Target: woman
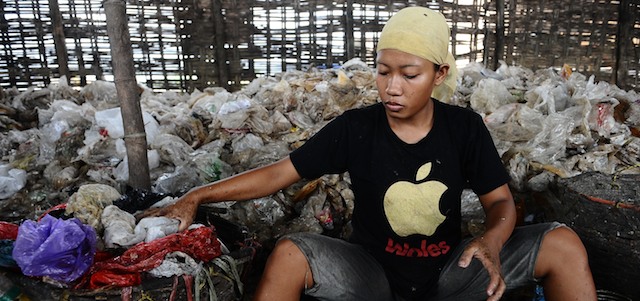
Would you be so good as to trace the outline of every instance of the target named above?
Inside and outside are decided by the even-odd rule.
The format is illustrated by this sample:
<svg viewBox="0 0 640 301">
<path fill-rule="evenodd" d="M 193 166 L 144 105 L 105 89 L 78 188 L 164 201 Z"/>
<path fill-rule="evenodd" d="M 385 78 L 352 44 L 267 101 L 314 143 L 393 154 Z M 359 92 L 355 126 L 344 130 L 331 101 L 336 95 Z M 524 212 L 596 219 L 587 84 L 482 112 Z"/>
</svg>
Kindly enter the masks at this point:
<svg viewBox="0 0 640 301">
<path fill-rule="evenodd" d="M 255 300 L 298 300 L 302 294 L 325 300 L 498 300 L 506 290 L 540 281 L 544 286 L 546 300 L 596 300 L 596 294 L 584 247 L 573 231 L 557 223 L 540 224 L 514 229 L 516 216 L 513 199 L 507 184 L 509 179 L 489 134 L 479 115 L 469 110 L 439 102 L 452 94 L 455 87 L 455 63 L 448 50 L 449 30 L 443 15 L 426 8 L 412 7 L 401 10 L 390 19 L 382 31 L 377 48 L 377 86 L 381 102 L 368 107 L 348 111 L 333 120 L 304 145 L 276 163 L 193 189 L 173 205 L 145 215 L 164 215 L 181 220 L 181 230 L 191 224 L 199 204 L 207 202 L 253 199 L 272 194 L 304 178 L 313 179 L 325 174 L 349 172 L 355 197 L 355 206 L 352 218 L 353 234 L 347 241 L 306 233 L 288 235 L 280 239 L 269 258 L 255 295 Z M 486 214 L 486 232 L 478 237 L 462 241 L 460 230 L 460 200 L 462 189 L 472 188 L 478 195 Z"/>
</svg>

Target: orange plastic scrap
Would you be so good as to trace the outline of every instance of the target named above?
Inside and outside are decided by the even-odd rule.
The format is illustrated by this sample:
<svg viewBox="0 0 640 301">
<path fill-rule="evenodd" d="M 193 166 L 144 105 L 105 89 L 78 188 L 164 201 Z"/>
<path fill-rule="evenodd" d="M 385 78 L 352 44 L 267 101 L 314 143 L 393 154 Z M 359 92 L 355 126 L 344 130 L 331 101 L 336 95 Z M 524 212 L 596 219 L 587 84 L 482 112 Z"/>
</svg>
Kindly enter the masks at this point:
<svg viewBox="0 0 640 301">
<path fill-rule="evenodd" d="M 200 227 L 198 228 L 173 234 L 147 243 L 143 242 L 136 245 L 127 250 L 120 256 L 103 261 L 95 262 L 87 276 L 89 283 L 89 288 L 94 289 L 106 286 L 114 286 L 121 287 L 138 285 L 141 281 L 140 273 L 150 270 L 160 265 L 168 253 L 178 251 L 182 251 L 197 260 L 208 262 L 222 254 L 220 245 L 213 227 Z M 81 282 L 80 287 L 85 286 Z"/>
<path fill-rule="evenodd" d="M 565 63 L 562 68 L 560 74 L 562 78 L 566 80 L 570 77 L 572 73 L 572 69 L 569 65 Z"/>
<path fill-rule="evenodd" d="M 580 195 L 591 201 L 598 203 L 607 205 L 618 208 L 630 209 L 635 211 L 640 212 L 640 207 L 632 204 L 628 204 L 623 202 L 614 201 L 601 198 L 580 193 Z"/>
</svg>

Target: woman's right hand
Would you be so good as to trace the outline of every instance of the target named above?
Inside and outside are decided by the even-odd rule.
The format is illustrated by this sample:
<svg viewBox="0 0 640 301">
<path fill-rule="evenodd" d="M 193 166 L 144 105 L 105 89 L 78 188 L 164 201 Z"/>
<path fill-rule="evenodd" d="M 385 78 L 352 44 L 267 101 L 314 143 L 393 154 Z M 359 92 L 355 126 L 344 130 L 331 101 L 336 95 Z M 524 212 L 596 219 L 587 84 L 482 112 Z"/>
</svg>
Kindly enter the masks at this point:
<svg viewBox="0 0 640 301">
<path fill-rule="evenodd" d="M 175 203 L 164 207 L 148 209 L 136 215 L 136 221 L 146 217 L 156 217 L 163 216 L 169 218 L 180 220 L 179 231 L 184 231 L 192 224 L 197 212 L 200 203 L 196 198 L 192 197 L 193 193 L 189 192 L 188 193 L 179 198 Z"/>
<path fill-rule="evenodd" d="M 301 178 L 288 156 L 280 160 L 268 165 L 235 175 L 213 183 L 193 188 L 172 205 L 161 208 L 149 209 L 136 216 L 138 220 L 145 217 L 156 216 L 163 216 L 175 219 L 180 220 L 179 231 L 186 230 L 193 222 L 200 204 L 206 202 L 214 202 L 226 200 L 234 200 L 234 201 L 254 199 L 272 194 L 300 180 Z"/>
</svg>

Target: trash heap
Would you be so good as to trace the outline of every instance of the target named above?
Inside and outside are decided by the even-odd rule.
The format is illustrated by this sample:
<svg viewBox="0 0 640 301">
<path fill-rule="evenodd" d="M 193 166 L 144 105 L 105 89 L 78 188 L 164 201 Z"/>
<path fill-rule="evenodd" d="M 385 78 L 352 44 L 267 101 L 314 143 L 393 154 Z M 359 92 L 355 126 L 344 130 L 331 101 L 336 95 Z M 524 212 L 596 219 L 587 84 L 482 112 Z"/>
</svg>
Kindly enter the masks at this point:
<svg viewBox="0 0 640 301">
<path fill-rule="evenodd" d="M 166 219 L 136 221 L 133 215 L 136 211 L 173 202 L 190 188 L 276 161 L 298 147 L 335 117 L 346 110 L 376 103 L 375 71 L 356 58 L 337 68 L 325 70 L 290 71 L 274 76 L 257 78 L 241 90 L 233 93 L 214 87 L 190 93 L 154 92 L 141 85 L 141 105 L 147 138 L 153 202 L 144 201 L 127 187 L 128 171 L 123 126 L 114 83 L 97 81 L 78 90 L 67 85 L 64 78 L 44 89 L 32 89 L 22 92 L 12 89 L 0 91 L 0 220 L 37 231 L 44 224 L 51 228 L 64 222 L 47 217 L 52 208 L 75 220 L 68 226 L 92 240 L 78 244 L 86 256 L 115 248 L 140 251 L 141 245 L 168 238 L 176 241 L 177 222 Z M 533 71 L 523 67 L 503 64 L 495 71 L 473 62 L 459 71 L 458 88 L 451 103 L 472 109 L 483 116 L 512 179 L 511 187 L 517 191 L 545 191 L 557 178 L 567 178 L 593 171 L 609 174 L 640 174 L 640 95 L 571 71 L 569 67 Z M 271 196 L 244 202 L 227 202 L 205 205 L 205 209 L 225 219 L 247 227 L 258 242 L 272 241 L 289 232 L 310 231 L 340 237 L 347 236 L 354 202 L 347 173 L 304 180 Z M 476 217 L 479 209 L 472 193 L 464 192 L 463 212 Z M 91 287 L 101 287 L 100 281 L 121 273 L 130 262 L 112 262 L 101 267 L 120 267 L 108 277 L 97 277 Z M 205 262 L 220 254 L 198 254 L 194 250 L 178 255 Z M 55 278 L 58 283 L 69 283 L 87 278 L 73 269 L 75 279 Z M 101 266 L 83 267 L 82 272 L 95 274 Z M 138 208 L 124 208 L 127 201 L 138 204 Z M 19 234 L 14 248 L 23 248 Z"/>
</svg>

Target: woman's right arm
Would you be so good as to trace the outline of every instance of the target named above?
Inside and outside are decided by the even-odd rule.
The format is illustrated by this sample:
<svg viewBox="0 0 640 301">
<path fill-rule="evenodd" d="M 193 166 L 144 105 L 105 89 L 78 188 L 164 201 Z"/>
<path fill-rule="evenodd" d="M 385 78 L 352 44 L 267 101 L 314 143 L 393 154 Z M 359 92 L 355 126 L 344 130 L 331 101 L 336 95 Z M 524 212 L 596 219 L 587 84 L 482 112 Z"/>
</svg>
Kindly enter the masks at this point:
<svg viewBox="0 0 640 301">
<path fill-rule="evenodd" d="M 163 216 L 180 220 L 179 232 L 185 230 L 194 220 L 199 204 L 226 201 L 238 201 L 254 199 L 270 195 L 293 184 L 301 179 L 301 177 L 296 170 L 288 156 L 267 166 L 257 168 L 208 184 L 196 187 L 192 189 L 184 195 L 175 203 L 166 207 L 148 210 L 137 216 L 139 219 L 150 216 Z"/>
</svg>

